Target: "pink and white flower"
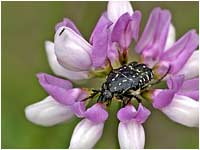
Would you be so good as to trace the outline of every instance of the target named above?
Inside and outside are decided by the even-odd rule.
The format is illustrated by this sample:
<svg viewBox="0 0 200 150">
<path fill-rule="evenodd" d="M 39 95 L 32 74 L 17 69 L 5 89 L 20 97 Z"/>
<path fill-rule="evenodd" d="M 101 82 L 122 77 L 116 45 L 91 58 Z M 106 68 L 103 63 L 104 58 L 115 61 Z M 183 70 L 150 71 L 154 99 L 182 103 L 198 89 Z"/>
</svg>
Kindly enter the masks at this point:
<svg viewBox="0 0 200 150">
<path fill-rule="evenodd" d="M 198 76 L 198 70 L 199 66 L 198 59 L 192 60 L 192 61 L 188 59 L 193 55 L 193 57 L 199 53 L 195 51 L 198 46 L 199 39 L 198 35 L 195 30 L 191 30 L 185 34 L 185 35 L 175 42 L 175 29 L 171 21 L 171 13 L 167 10 L 163 10 L 159 8 L 155 8 L 151 13 L 149 19 L 141 36 L 135 48 L 137 53 L 141 54 L 143 62 L 152 67 L 158 66 L 158 74 L 163 74 L 167 71 L 170 65 L 169 74 L 173 75 L 188 72 L 185 74 L 186 78 Z M 194 66 L 195 71 L 189 72 L 186 69 L 188 69 L 188 66 Z"/>
<path fill-rule="evenodd" d="M 145 136 L 144 129 L 142 125 L 142 123 L 144 123 L 146 121 L 150 114 L 150 111 L 146 108 L 140 104 L 137 111 L 136 110 L 133 105 L 128 105 L 123 108 L 121 108 L 118 112 L 117 116 L 120 121 L 118 129 L 118 136 L 120 147 L 120 148 L 127 149 L 143 149 L 145 144 Z"/>
<path fill-rule="evenodd" d="M 88 96 L 87 92 L 79 88 L 74 88 L 72 87 L 72 83 L 70 81 L 61 79 L 44 73 L 41 73 L 37 75 L 39 81 L 41 85 L 49 95 L 48 97 L 41 101 L 26 107 L 25 111 L 27 119 L 34 123 L 45 126 L 51 126 L 61 122 L 66 121 L 70 119 L 74 116 L 72 109 L 73 104 L 84 98 Z"/>
<path fill-rule="evenodd" d="M 198 56 L 199 52 L 195 51 L 198 46 L 198 35 L 195 30 L 191 30 L 175 42 L 175 28 L 172 23 L 171 18 L 171 13 L 167 10 L 163 10 L 160 8 L 153 9 L 141 37 L 139 39 L 139 30 L 141 18 L 141 12 L 133 9 L 130 2 L 124 1 L 122 2 L 112 1 L 108 3 L 107 10 L 100 17 L 91 35 L 89 42 L 85 40 L 73 22 L 67 18 L 57 24 L 55 28 L 56 32 L 54 38 L 54 42 L 46 41 L 45 46 L 49 63 L 52 69 L 55 74 L 73 80 L 87 79 L 95 76 L 100 69 L 108 73 L 106 69 L 118 62 L 122 64 L 127 61 L 128 50 L 132 40 L 136 41 L 135 51 L 141 55 L 141 61 L 153 69 L 156 75 L 161 76 L 168 70 L 168 75 L 165 79 L 168 87 L 167 89 L 153 89 L 145 91 L 145 98 L 150 101 L 155 109 L 159 109 L 172 120 L 183 125 L 190 127 L 199 127 L 199 73 L 198 75 L 199 65 Z M 90 94 L 89 90 L 81 88 L 73 88 L 72 83 L 68 80 L 61 79 L 44 73 L 39 73 L 37 76 L 40 84 L 49 95 L 48 97 L 41 101 L 26 107 L 25 112 L 27 119 L 36 124 L 44 126 L 52 126 L 66 121 L 75 116 L 82 119 L 75 128 L 70 143 L 69 148 L 79 149 L 82 148 L 93 148 L 102 135 L 105 122 L 108 118 L 107 105 L 99 102 L 89 107 L 87 98 Z M 151 113 L 141 102 L 137 108 L 130 102 L 123 107 L 118 111 L 117 116 L 120 122 L 118 128 L 118 137 L 120 148 L 127 149 L 143 149 L 145 146 L 145 132 L 142 124 L 147 120 Z"/>
<path fill-rule="evenodd" d="M 153 105 L 156 108 L 160 110 L 165 114 L 171 119 L 176 122 L 190 127 L 198 127 L 199 125 L 199 112 L 198 114 L 199 108 L 199 78 L 196 78 L 188 80 L 184 80 L 184 75 L 179 75 L 181 76 L 176 76 L 172 77 L 167 80 L 167 84 L 169 89 L 157 89 L 152 93 Z"/>
</svg>

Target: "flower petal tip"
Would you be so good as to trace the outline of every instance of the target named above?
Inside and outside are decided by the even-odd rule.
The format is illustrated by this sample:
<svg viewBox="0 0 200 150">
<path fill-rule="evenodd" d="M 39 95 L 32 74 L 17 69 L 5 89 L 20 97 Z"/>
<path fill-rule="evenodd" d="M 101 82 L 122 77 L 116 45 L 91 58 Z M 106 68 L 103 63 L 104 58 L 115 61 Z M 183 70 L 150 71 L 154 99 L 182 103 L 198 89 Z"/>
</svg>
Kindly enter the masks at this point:
<svg viewBox="0 0 200 150">
<path fill-rule="evenodd" d="M 81 36 L 71 29 L 67 27 L 60 27 L 57 31 L 55 35 L 54 41 L 55 47 L 55 52 L 58 62 L 65 68 L 72 71 L 78 71 L 76 72 L 83 71 L 88 71 L 91 69 L 92 65 L 91 54 L 92 50 L 92 46 Z"/>
<path fill-rule="evenodd" d="M 98 123 L 98 124 L 91 121 L 87 119 L 83 119 L 82 121 L 78 123 L 78 124 L 75 128 L 73 132 L 72 137 L 70 143 L 69 149 L 88 149 L 93 148 L 93 147 L 101 137 L 103 132 L 104 124 L 105 123 Z"/>
<path fill-rule="evenodd" d="M 28 106 L 25 109 L 25 115 L 28 120 L 35 124 L 48 127 L 48 126 L 52 126 L 66 121 L 70 119 L 74 116 L 72 111 L 71 110 L 68 106 L 65 106 L 57 102 L 50 96 L 48 96 L 48 97 L 41 101 Z"/>
<path fill-rule="evenodd" d="M 135 108 L 133 107 L 135 106 L 129 105 L 125 106 L 125 107 L 120 109 L 117 114 L 117 118 L 122 122 L 130 121 L 131 120 L 135 117 L 137 113 Z"/>
<path fill-rule="evenodd" d="M 172 101 L 168 106 L 162 108 L 161 111 L 169 117 L 173 121 L 186 126 L 191 127 L 199 127 L 199 102 L 186 96 L 176 95 L 175 96 Z"/>
<path fill-rule="evenodd" d="M 153 100 L 153 107 L 159 109 L 166 106 L 170 104 L 176 92 L 175 90 L 167 89 L 165 90 L 155 90 L 152 98 Z"/>
<path fill-rule="evenodd" d="M 109 1 L 107 7 L 108 18 L 114 23 L 116 22 L 121 15 L 127 12 L 131 15 L 133 14 L 133 9 L 130 2 L 128 1 Z"/>
<path fill-rule="evenodd" d="M 133 120 L 125 123 L 121 122 L 119 123 L 118 132 L 118 137 L 121 150 L 122 149 L 142 149 L 144 148 L 145 140 L 145 135 L 143 126 L 139 123 L 137 123 L 137 122 Z"/>
<path fill-rule="evenodd" d="M 108 117 L 108 113 L 104 108 L 103 104 L 98 103 L 94 105 L 88 109 L 87 110 L 85 113 L 85 117 L 90 120 L 96 123 L 100 123 L 105 121 L 105 119 L 106 121 Z"/>
<path fill-rule="evenodd" d="M 143 123 L 147 120 L 151 113 L 150 110 L 145 107 L 140 103 L 137 111 L 137 114 L 135 118 L 137 122 L 142 124 Z"/>
</svg>

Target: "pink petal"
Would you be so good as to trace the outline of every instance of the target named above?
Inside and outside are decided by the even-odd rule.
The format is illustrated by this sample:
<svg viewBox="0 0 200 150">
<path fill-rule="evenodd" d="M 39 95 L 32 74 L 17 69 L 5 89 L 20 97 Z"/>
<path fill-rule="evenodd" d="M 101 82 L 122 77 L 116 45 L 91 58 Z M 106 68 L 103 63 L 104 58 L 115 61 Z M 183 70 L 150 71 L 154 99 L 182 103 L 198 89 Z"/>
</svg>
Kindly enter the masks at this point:
<svg viewBox="0 0 200 150">
<path fill-rule="evenodd" d="M 130 2 L 128 1 L 109 1 L 107 7 L 108 18 L 114 23 L 118 20 L 121 15 L 125 13 L 129 13 L 129 15 L 132 15 L 133 13 L 133 9 Z"/>
<path fill-rule="evenodd" d="M 145 135 L 143 126 L 141 124 L 134 120 L 130 120 L 132 121 L 124 122 L 120 122 L 119 125 L 118 130 L 118 134 L 119 144 L 121 149 L 143 149 L 145 144 Z"/>
<path fill-rule="evenodd" d="M 80 72 L 78 71 L 87 71 L 91 69 L 92 65 L 92 61 L 91 56 L 92 48 L 90 44 L 81 36 L 75 32 L 71 28 L 65 27 L 60 27 L 57 31 L 55 35 L 54 42 L 55 53 L 58 61 L 63 67 L 68 69 L 68 70 Z"/>
<path fill-rule="evenodd" d="M 164 50 L 166 42 L 169 29 L 169 27 L 171 20 L 171 15 L 169 11 L 167 10 L 162 10 L 159 8 L 155 8 L 151 13 L 147 25 L 146 25 L 143 33 L 135 48 L 137 53 L 147 52 L 150 57 L 155 60 L 155 59 L 159 58 L 160 55 L 163 50 Z"/>
<path fill-rule="evenodd" d="M 74 115 L 72 111 L 71 110 L 70 106 L 66 106 L 59 103 L 53 98 L 50 95 L 43 100 L 36 103 L 30 105 L 26 107 L 25 112 L 26 118 L 30 121 L 38 125 L 44 126 L 49 127 L 47 126 L 52 126 L 66 121 L 71 119 Z"/>
<path fill-rule="evenodd" d="M 131 120 L 136 116 L 137 112 L 133 105 L 129 105 L 125 106 L 125 107 L 120 109 L 117 114 L 118 119 L 122 122 L 130 121 Z"/>
<path fill-rule="evenodd" d="M 96 67 L 101 67 L 105 65 L 106 57 L 107 59 L 107 54 L 109 43 L 109 35 L 110 33 L 109 28 L 111 24 L 111 22 L 107 19 L 105 15 L 105 12 L 100 18 L 91 36 L 90 40 L 93 45 L 92 48 L 92 58 L 93 66 Z"/>
<path fill-rule="evenodd" d="M 179 71 L 180 71 L 192 54 L 197 47 L 198 45 L 199 40 L 198 35 L 195 31 L 196 30 L 192 30 L 188 32 L 173 45 L 170 49 L 163 53 L 160 59 L 161 61 L 165 61 L 169 62 L 171 67 L 170 72 L 170 73 L 175 74 Z"/>
<path fill-rule="evenodd" d="M 84 115 L 86 108 L 84 102 L 76 102 L 76 103 L 72 105 L 72 110 L 76 116 L 80 118 L 84 117 Z"/>
<path fill-rule="evenodd" d="M 135 117 L 136 121 L 139 123 L 144 123 L 148 118 L 151 113 L 149 110 L 140 103 L 138 108 L 137 113 Z"/>
<path fill-rule="evenodd" d="M 176 93 L 176 91 L 168 89 L 164 90 L 155 90 L 152 98 L 153 100 L 153 107 L 159 109 L 166 106 L 170 104 L 173 98 L 175 93 Z M 156 92 L 159 91 L 158 93 Z"/>
<path fill-rule="evenodd" d="M 56 24 L 55 29 L 56 32 L 60 27 L 65 26 L 63 27 L 68 27 L 75 31 L 77 34 L 81 35 L 80 31 L 78 29 L 73 22 L 74 21 L 72 21 L 68 18 L 64 18 L 63 21 L 60 22 Z"/>
<path fill-rule="evenodd" d="M 64 88 L 65 90 L 73 88 L 72 87 L 72 83 L 70 81 L 55 77 L 51 75 L 44 73 L 38 73 L 37 76 L 39 81 L 41 85 L 50 84 L 48 85 L 58 86 L 56 87 Z"/>
<path fill-rule="evenodd" d="M 170 77 L 167 81 L 167 84 L 169 89 L 173 89 L 173 90 L 177 91 L 182 87 L 184 80 L 184 75 L 180 75 L 178 76 L 174 76 Z"/>
<path fill-rule="evenodd" d="M 199 102 L 192 99 L 188 97 L 179 95 L 175 95 L 171 103 L 165 107 L 162 108 L 161 111 L 166 114 L 169 118 L 176 122 L 184 125 L 190 127 L 199 127 Z"/>
<path fill-rule="evenodd" d="M 117 21 L 114 26 L 112 32 L 111 38 L 113 42 L 117 42 L 122 51 L 127 49 L 131 43 L 133 37 L 136 41 L 138 37 L 139 28 L 141 17 L 141 13 L 138 11 L 137 11 L 132 15 L 134 16 L 130 16 L 130 14 L 128 13 L 123 14 Z"/>
<path fill-rule="evenodd" d="M 108 114 L 106 110 L 104 109 L 102 104 L 98 103 L 94 105 L 88 109 L 87 110 L 85 113 L 85 117 L 90 120 L 96 123 L 100 123 L 105 121 L 106 119 L 107 121 L 108 115 Z"/>
<path fill-rule="evenodd" d="M 55 54 L 54 45 L 54 43 L 49 41 L 46 41 L 45 43 L 45 47 L 48 59 L 49 64 L 52 70 L 56 75 L 67 78 L 71 80 L 75 80 L 88 79 L 89 77 L 89 73 L 87 71 L 77 72 L 69 70 L 60 65 Z"/>
<path fill-rule="evenodd" d="M 98 123 L 98 124 L 91 121 L 87 119 L 84 119 L 78 123 L 73 132 L 72 137 L 70 143 L 69 149 L 90 149 L 94 147 L 94 146 L 101 137 L 103 133 L 104 123 Z"/>
</svg>

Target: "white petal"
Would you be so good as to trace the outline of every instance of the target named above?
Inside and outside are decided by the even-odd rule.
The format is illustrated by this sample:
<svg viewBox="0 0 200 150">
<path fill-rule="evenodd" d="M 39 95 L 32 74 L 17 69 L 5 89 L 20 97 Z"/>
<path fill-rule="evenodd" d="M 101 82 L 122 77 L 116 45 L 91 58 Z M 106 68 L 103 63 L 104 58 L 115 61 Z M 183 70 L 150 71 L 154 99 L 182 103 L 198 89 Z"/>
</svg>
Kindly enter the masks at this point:
<svg viewBox="0 0 200 150">
<path fill-rule="evenodd" d="M 45 47 L 48 59 L 49 64 L 54 73 L 57 75 L 68 78 L 69 79 L 74 80 L 87 79 L 88 77 L 88 72 L 84 71 L 80 72 L 69 71 L 71 70 L 66 69 L 59 64 L 57 60 L 57 58 L 55 54 L 54 47 L 54 43 L 49 41 L 46 41 L 45 43 Z"/>
<path fill-rule="evenodd" d="M 169 118 L 178 123 L 182 124 L 186 126 L 193 127 L 198 127 L 199 125 L 199 102 L 192 99 L 188 97 L 179 95 L 175 95 L 175 96 L 172 101 L 169 105 L 161 109 L 162 112 L 166 114 Z"/>
<path fill-rule="evenodd" d="M 192 56 L 191 56 L 183 67 L 178 73 L 180 76 L 180 74 L 184 74 L 187 80 L 188 79 L 192 79 L 190 78 L 198 77 L 199 75 L 199 50 L 197 50 L 193 52 Z"/>
<path fill-rule="evenodd" d="M 92 48 L 90 44 L 79 35 L 76 33 L 71 29 L 67 27 L 60 27 L 57 31 L 55 35 L 54 42 L 55 53 L 60 64 L 64 67 L 70 70 L 75 71 L 88 71 L 91 67 L 92 63 L 91 56 L 91 52 Z"/>
<path fill-rule="evenodd" d="M 131 15 L 133 14 L 133 10 L 130 2 L 126 1 L 109 1 L 107 7 L 107 14 L 109 19 L 114 23 L 116 22 L 121 15 L 127 12 Z"/>
<path fill-rule="evenodd" d="M 37 103 L 30 105 L 29 106 L 25 108 L 25 114 L 27 119 L 32 122 L 39 125 L 46 126 L 52 126 L 57 124 L 68 120 L 72 118 L 73 116 L 73 114 L 69 106 L 66 106 L 61 104 L 56 101 L 50 96 L 48 96 L 43 100 Z"/>
<path fill-rule="evenodd" d="M 87 119 L 83 119 L 75 128 L 73 132 L 72 138 L 71 139 L 69 148 L 74 149 L 78 149 L 87 148 L 87 149 L 91 148 L 95 145 L 102 135 L 104 126 L 104 123 L 102 123 L 96 124 Z"/>
<path fill-rule="evenodd" d="M 173 47 L 171 46 L 175 43 L 176 37 L 175 26 L 174 28 L 173 24 L 170 24 L 168 35 L 166 44 L 165 49 L 164 51 L 171 47 Z"/>
<path fill-rule="evenodd" d="M 142 125 L 133 120 L 125 123 L 120 122 L 119 124 L 118 131 L 118 137 L 121 150 L 122 149 L 142 149 L 144 148 L 145 140 L 145 136 L 144 129 Z"/>
</svg>

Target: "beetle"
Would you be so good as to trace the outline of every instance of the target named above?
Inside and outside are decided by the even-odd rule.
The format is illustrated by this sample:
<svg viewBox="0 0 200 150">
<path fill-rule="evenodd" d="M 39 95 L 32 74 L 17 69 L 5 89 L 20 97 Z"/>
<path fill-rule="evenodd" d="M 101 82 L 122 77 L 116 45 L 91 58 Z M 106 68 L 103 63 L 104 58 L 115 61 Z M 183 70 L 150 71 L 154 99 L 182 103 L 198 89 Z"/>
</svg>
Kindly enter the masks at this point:
<svg viewBox="0 0 200 150">
<path fill-rule="evenodd" d="M 99 98 L 98 96 L 97 102 L 107 103 L 107 105 L 109 105 L 114 97 L 115 97 L 120 101 L 122 101 L 124 106 L 125 105 L 127 104 L 132 100 L 130 99 L 134 98 L 140 103 L 142 98 L 140 95 L 142 91 L 143 91 L 149 87 L 160 82 L 167 74 L 169 70 L 169 68 L 167 72 L 164 76 L 157 80 L 153 80 L 156 82 L 151 82 L 154 78 L 154 74 L 151 68 L 144 64 L 133 61 L 132 63 L 122 65 L 122 66 L 116 69 L 112 69 L 108 75 L 105 82 L 102 85 L 100 90 L 93 90 L 94 93 L 90 96 L 83 100 L 85 100 L 91 98 L 92 98 L 99 93 L 100 93 Z"/>
</svg>

